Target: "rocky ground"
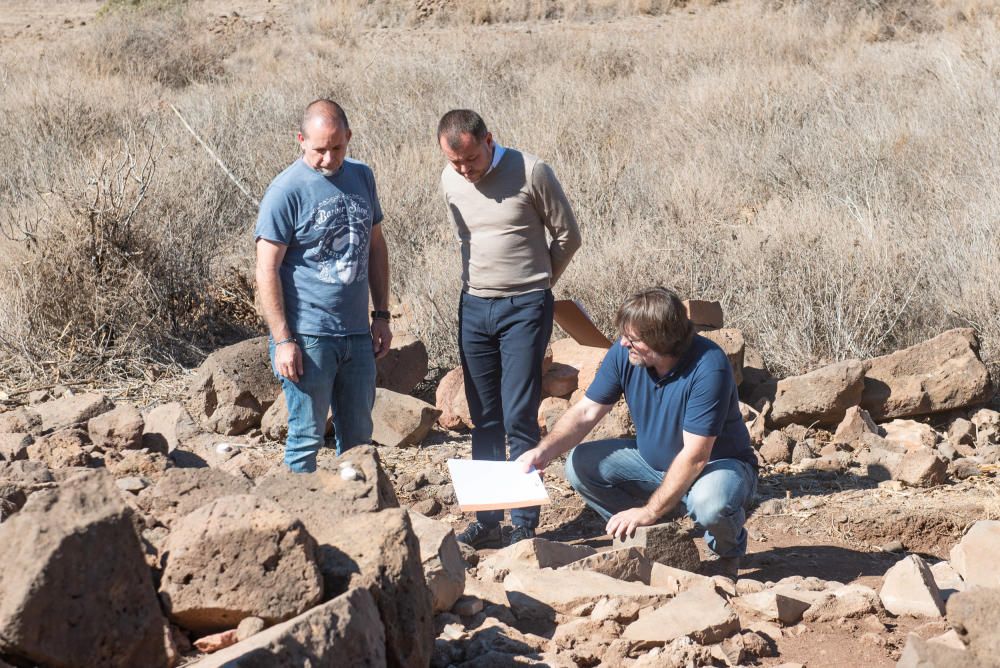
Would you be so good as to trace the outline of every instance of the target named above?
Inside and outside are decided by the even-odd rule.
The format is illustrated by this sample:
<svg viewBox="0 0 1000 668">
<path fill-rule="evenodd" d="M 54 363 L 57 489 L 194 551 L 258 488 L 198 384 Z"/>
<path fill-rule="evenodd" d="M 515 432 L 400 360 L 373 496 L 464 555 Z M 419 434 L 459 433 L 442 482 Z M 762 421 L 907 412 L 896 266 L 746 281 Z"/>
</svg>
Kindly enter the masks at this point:
<svg viewBox="0 0 1000 668">
<path fill-rule="evenodd" d="M 398 442 L 337 457 L 331 449 L 321 453 L 321 472 L 305 479 L 281 471 L 281 444 L 267 436 L 263 399 L 253 408 L 244 387 L 261 387 L 250 371 L 260 342 L 250 342 L 209 360 L 191 379 L 181 401 L 142 409 L 99 393 L 53 388 L 6 398 L 0 418 L 0 562 L 19 565 L 0 571 L 0 657 L 13 665 L 130 665 L 135 656 L 153 651 L 151 665 L 216 665 L 265 650 L 285 665 L 332 656 L 356 656 L 361 665 L 809 665 L 942 665 L 958 660 L 992 666 L 980 648 L 996 636 L 968 630 L 962 614 L 990 620 L 999 608 L 992 599 L 945 605 L 950 595 L 974 582 L 997 587 L 992 562 L 1000 541 L 997 518 L 996 450 L 1000 413 L 988 407 L 953 408 L 941 418 L 876 425 L 862 409 L 847 409 L 838 427 L 769 426 L 756 436 L 763 471 L 750 527 L 750 552 L 735 583 L 697 574 L 701 540 L 691 541 L 687 524 L 663 537 L 641 536 L 630 545 L 613 545 L 598 517 L 584 507 L 555 462 L 545 473 L 549 496 L 536 541 L 502 550 L 460 550 L 450 530 L 466 523 L 447 475 L 447 459 L 471 456 L 468 434 L 420 424 L 441 414 L 431 406 L 383 409 L 379 428 Z M 391 368 L 383 364 L 379 382 L 416 384 L 411 362 L 420 346 L 401 338 Z M 925 475 L 910 475 L 903 459 L 934 452 Z M 358 474 L 354 480 L 341 476 L 345 460 Z M 64 570 L 78 560 L 92 564 L 82 571 Z M 119 614 L 94 610 L 130 610 L 128 625 Z M 328 629 L 321 643 L 308 629 Z M 762 413 L 747 406 L 750 426 Z M 96 599 L 87 582 L 107 590 Z M 77 615 L 89 616 L 92 624 L 78 626 Z M 407 444 L 417 430 L 421 446 Z"/>
<path fill-rule="evenodd" d="M 159 398 L 144 405 L 80 387 L 50 387 L 0 394 L 0 596 L 0 665 L 85 666 L 178 665 L 248 665 L 262 655 L 275 665 L 506 666 L 894 665 L 905 666 L 994 665 L 1000 614 L 995 556 L 1000 548 L 1000 492 L 995 476 L 1000 456 L 1000 417 L 973 330 L 955 330 L 880 359 L 838 362 L 798 377 L 771 379 L 737 330 L 721 329 L 721 308 L 691 303 L 691 316 L 726 352 L 740 381 L 741 406 L 762 470 L 749 528 L 749 552 L 737 581 L 701 574 L 704 546 L 684 521 L 645 529 L 627 543 L 612 544 L 601 522 L 569 487 L 559 461 L 544 472 L 549 497 L 536 539 L 498 550 L 476 552 L 458 545 L 452 532 L 467 522 L 448 477 L 447 460 L 470 457 L 469 420 L 460 368 L 429 384 L 426 349 L 419 340 L 402 332 L 378 367 L 374 441 L 338 456 L 328 447 L 315 474 L 290 474 L 280 463 L 287 413 L 260 337 L 218 350 L 182 383 L 144 395 Z M 547 430 L 582 395 L 605 352 L 564 339 L 554 342 L 545 363 L 540 425 Z M 627 436 L 633 429 L 626 405 L 620 404 L 594 430 L 603 437 Z"/>
</svg>

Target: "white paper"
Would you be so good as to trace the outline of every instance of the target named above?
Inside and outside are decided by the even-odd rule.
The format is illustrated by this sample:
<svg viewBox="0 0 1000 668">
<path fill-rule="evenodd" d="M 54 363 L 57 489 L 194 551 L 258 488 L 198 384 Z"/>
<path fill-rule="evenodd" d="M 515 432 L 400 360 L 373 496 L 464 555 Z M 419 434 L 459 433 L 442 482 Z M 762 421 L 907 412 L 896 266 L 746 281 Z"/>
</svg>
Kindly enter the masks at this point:
<svg viewBox="0 0 1000 668">
<path fill-rule="evenodd" d="M 491 510 L 507 509 L 549 504 L 550 499 L 538 472 L 523 473 L 522 464 L 515 462 L 482 461 L 463 459 L 451 459 L 447 462 L 460 508 L 464 511 Z"/>
</svg>

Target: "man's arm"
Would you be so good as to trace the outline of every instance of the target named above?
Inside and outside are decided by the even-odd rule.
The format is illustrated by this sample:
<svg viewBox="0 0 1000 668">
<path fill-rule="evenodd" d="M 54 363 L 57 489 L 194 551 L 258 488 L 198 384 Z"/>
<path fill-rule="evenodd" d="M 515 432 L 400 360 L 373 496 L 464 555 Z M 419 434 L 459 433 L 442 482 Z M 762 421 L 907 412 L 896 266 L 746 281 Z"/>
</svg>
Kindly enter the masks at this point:
<svg viewBox="0 0 1000 668">
<path fill-rule="evenodd" d="M 380 223 L 372 227 L 370 242 L 369 269 L 369 286 L 371 293 L 374 310 L 388 311 L 389 293 L 389 274 L 390 276 L 388 248 Z M 372 319 L 371 328 L 375 357 L 380 358 L 388 353 L 392 339 L 392 335 L 389 321 L 382 319 Z"/>
<path fill-rule="evenodd" d="M 286 245 L 260 238 L 256 244 L 256 281 L 264 317 L 270 331 L 272 339 L 276 342 L 286 342 L 276 346 L 275 353 L 275 369 L 278 374 L 297 383 L 303 372 L 301 352 L 297 343 L 292 339 L 293 335 L 288 325 L 283 302 L 282 287 L 279 270 L 287 249 Z"/>
<path fill-rule="evenodd" d="M 541 471 L 555 458 L 575 447 L 611 409 L 611 405 L 599 404 L 584 396 L 566 412 L 557 422 L 553 430 L 534 448 L 522 454 L 516 461 L 521 462 L 526 473 L 533 468 Z"/>
<path fill-rule="evenodd" d="M 675 507 L 700 474 L 710 457 L 716 436 L 702 436 L 683 431 L 683 448 L 671 464 L 661 484 L 654 492 L 645 505 L 620 512 L 611 517 L 607 524 L 606 530 L 609 535 L 620 538 L 633 535 L 637 527 L 655 524 L 658 519 Z"/>
<path fill-rule="evenodd" d="M 536 205 L 543 221 L 552 238 L 549 248 L 552 273 L 551 286 L 555 284 L 567 267 L 574 255 L 581 245 L 581 235 L 569 201 L 550 166 L 540 161 L 534 168 L 532 174 L 533 189 L 536 196 Z"/>
</svg>

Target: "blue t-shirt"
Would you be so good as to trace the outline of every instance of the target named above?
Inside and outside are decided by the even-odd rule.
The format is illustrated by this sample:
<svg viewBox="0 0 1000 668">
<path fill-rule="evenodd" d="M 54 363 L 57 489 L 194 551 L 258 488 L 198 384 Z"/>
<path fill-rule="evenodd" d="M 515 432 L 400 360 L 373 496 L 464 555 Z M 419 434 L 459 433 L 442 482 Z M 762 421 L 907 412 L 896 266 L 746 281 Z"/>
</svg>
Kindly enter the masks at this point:
<svg viewBox="0 0 1000 668">
<path fill-rule="evenodd" d="M 261 203 L 254 236 L 288 246 L 279 271 L 284 301 L 285 315 L 292 332 L 299 334 L 340 336 L 367 333 L 369 329 L 368 304 L 368 265 L 371 229 L 383 219 L 372 170 L 363 163 L 348 158 L 334 175 L 327 177 L 311 168 L 299 159 L 276 177 L 267 190 Z"/>
<path fill-rule="evenodd" d="M 727 458 L 737 458 L 757 466 L 748 431 L 741 418 L 735 380 L 729 360 L 719 346 L 706 338 L 695 335 L 691 345 L 665 377 L 659 378 L 654 368 L 633 366 L 628 359 L 628 349 L 615 343 L 608 352 L 585 395 L 591 400 L 604 405 L 614 404 L 624 393 L 636 430 L 638 450 L 644 459 L 657 470 L 666 471 L 683 447 L 682 431 L 702 436 L 716 436 L 709 461 Z"/>
</svg>

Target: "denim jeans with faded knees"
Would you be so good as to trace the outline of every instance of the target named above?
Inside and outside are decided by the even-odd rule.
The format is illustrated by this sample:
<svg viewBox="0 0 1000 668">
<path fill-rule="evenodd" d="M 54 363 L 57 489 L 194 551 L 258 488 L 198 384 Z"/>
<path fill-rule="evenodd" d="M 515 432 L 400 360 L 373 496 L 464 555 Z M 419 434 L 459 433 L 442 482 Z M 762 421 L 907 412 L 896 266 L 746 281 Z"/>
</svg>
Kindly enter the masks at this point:
<svg viewBox="0 0 1000 668">
<path fill-rule="evenodd" d="M 295 337 L 300 346 L 303 360 L 303 373 L 297 383 L 279 376 L 287 403 L 289 417 L 284 462 L 292 472 L 315 472 L 318 451 L 324 445 L 327 414 L 332 410 L 337 454 L 354 446 L 371 442 L 373 427 L 371 413 L 374 403 L 376 370 L 371 336 L 367 333 L 347 336 L 316 336 L 300 334 Z M 273 340 L 270 344 L 270 357 L 273 371 L 275 348 Z"/>
<path fill-rule="evenodd" d="M 606 520 L 618 512 L 643 505 L 663 481 L 664 473 L 650 466 L 639 453 L 635 439 L 610 439 L 584 443 L 572 450 L 566 464 L 567 477 L 589 506 Z M 705 534 L 706 545 L 716 554 L 723 557 L 741 556 L 746 553 L 747 537 L 745 526 L 748 509 L 752 503 L 757 486 L 757 470 L 748 463 L 733 457 L 709 462 L 681 500 L 681 507 L 668 514 L 665 519 L 686 513 Z"/>
<path fill-rule="evenodd" d="M 459 346 L 467 399 L 473 424 L 472 437 L 472 456 L 474 460 L 505 461 L 508 443 L 511 461 L 535 446 L 540 438 L 537 415 L 541 397 L 541 366 L 552 329 L 554 301 L 550 290 L 540 290 L 510 297 L 482 298 L 466 293 L 461 294 L 459 313 Z M 536 528 L 539 524 L 540 507 L 535 506 L 510 510 L 513 525 Z M 503 520 L 504 511 L 478 511 L 477 520 L 489 527 Z"/>
</svg>

